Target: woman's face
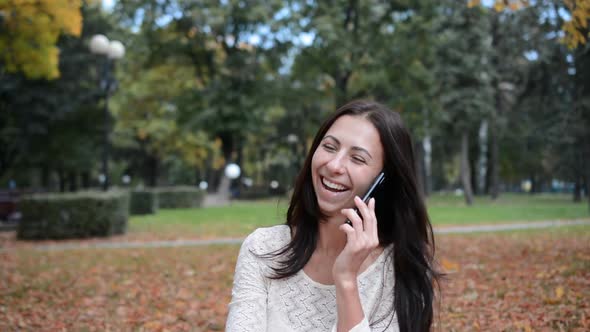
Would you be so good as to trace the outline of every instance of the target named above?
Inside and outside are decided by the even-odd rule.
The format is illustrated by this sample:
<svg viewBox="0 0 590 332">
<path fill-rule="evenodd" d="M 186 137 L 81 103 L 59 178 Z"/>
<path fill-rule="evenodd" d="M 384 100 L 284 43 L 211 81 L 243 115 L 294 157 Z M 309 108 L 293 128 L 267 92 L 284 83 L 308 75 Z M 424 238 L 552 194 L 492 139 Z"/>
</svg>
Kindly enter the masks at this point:
<svg viewBox="0 0 590 332">
<path fill-rule="evenodd" d="M 340 210 L 344 208 L 350 208 L 354 206 L 353 198 L 358 195 L 362 197 L 374 179 L 383 168 L 383 150 L 378 131 L 371 122 L 361 116 L 344 115 L 337 119 L 326 133 L 312 157 L 311 170 L 313 184 L 320 210 L 325 214 L 329 216 L 340 214 Z"/>
</svg>

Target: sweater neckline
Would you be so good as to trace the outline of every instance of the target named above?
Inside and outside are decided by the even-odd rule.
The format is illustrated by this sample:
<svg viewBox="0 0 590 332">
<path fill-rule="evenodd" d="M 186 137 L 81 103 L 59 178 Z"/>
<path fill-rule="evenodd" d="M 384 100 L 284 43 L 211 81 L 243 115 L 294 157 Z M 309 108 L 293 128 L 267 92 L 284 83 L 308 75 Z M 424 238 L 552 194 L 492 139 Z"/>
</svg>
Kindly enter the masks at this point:
<svg viewBox="0 0 590 332">
<path fill-rule="evenodd" d="M 385 258 L 391 249 L 393 244 L 388 245 L 372 263 L 361 273 L 357 276 L 357 281 L 362 278 L 369 274 L 376 268 L 381 265 L 381 263 Z M 335 289 L 335 284 L 324 284 L 314 280 L 309 276 L 305 273 L 304 269 L 300 269 L 298 273 L 302 275 L 308 282 L 316 287 L 320 288 L 329 289 Z"/>
</svg>

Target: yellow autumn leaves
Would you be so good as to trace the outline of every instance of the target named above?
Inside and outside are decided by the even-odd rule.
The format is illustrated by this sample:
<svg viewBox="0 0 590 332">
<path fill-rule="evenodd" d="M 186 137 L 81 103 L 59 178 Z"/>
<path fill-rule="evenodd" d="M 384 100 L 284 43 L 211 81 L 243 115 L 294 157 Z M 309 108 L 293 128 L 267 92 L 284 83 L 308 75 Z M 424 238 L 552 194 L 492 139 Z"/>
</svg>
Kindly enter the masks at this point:
<svg viewBox="0 0 590 332">
<path fill-rule="evenodd" d="M 581 31 L 588 31 L 588 21 L 590 18 L 590 1 L 586 0 L 564 0 L 564 2 L 569 9 L 572 16 L 570 20 L 564 23 L 562 28 L 565 33 L 564 42 L 570 49 L 574 49 L 581 45 L 585 44 L 590 34 L 584 35 Z"/>
<path fill-rule="evenodd" d="M 35 79 L 53 79 L 59 77 L 58 63 L 59 59 L 59 50 L 56 46 L 57 40 L 62 33 L 80 37 L 82 26 L 82 16 L 80 10 L 82 0 L 0 0 L 0 58 L 9 72 L 22 71 L 27 77 Z"/>
<path fill-rule="evenodd" d="M 515 11 L 523 8 L 529 5 L 529 0 L 496 0 L 493 5 L 494 9 L 499 12 L 507 9 Z M 479 6 L 481 4 L 481 0 L 468 0 L 467 7 L 471 8 L 475 6 Z"/>
</svg>

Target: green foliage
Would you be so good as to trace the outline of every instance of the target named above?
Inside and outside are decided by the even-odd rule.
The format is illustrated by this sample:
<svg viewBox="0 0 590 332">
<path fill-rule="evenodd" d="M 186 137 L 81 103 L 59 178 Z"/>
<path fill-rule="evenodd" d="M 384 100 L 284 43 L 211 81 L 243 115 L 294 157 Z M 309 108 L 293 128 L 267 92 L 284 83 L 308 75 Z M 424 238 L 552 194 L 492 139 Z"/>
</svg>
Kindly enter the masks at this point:
<svg viewBox="0 0 590 332">
<path fill-rule="evenodd" d="M 205 195 L 204 191 L 197 188 L 178 186 L 176 187 L 162 187 L 153 190 L 157 193 L 158 199 L 158 207 L 164 209 L 189 208 L 198 207 L 202 206 Z"/>
<path fill-rule="evenodd" d="M 203 166 L 204 161 L 215 146 L 203 131 L 197 131 L 183 123 L 182 114 L 183 110 L 179 108 L 179 97 L 197 88 L 192 67 L 175 64 L 163 64 L 147 69 L 140 65 L 130 64 L 128 70 L 131 75 L 122 78 L 121 84 L 127 87 L 114 97 L 112 110 L 116 121 L 114 136 L 116 144 L 120 147 L 140 150 L 147 155 L 163 159 L 170 156 L 178 157 L 190 166 Z M 167 82 L 171 77 L 175 77 L 171 82 Z"/>
<path fill-rule="evenodd" d="M 503 161 L 505 168 L 511 171 L 504 173 L 504 178 L 511 176 L 515 178 L 529 177 L 534 180 L 557 177 L 580 182 L 588 165 L 589 159 L 584 157 L 585 142 L 587 135 L 587 128 L 590 123 L 584 114 L 588 114 L 587 99 L 584 88 L 588 81 L 586 77 L 588 70 L 584 64 L 589 59 L 588 46 L 583 46 L 573 52 L 559 43 L 559 32 L 563 23 L 560 18 L 546 23 L 530 32 L 528 45 L 536 50 L 539 58 L 527 63 L 528 72 L 521 86 L 521 92 L 516 105 L 518 112 L 507 113 L 507 133 L 504 144 L 507 154 L 512 156 Z M 531 26 L 530 22 L 543 13 L 550 12 L 557 14 L 560 8 L 547 3 L 527 9 L 522 23 L 518 26 Z"/>
<path fill-rule="evenodd" d="M 527 177 L 549 180 L 556 177 L 581 183 L 588 172 L 588 97 L 587 43 L 569 50 L 559 41 L 564 29 L 578 40 L 586 25 L 584 1 L 544 1 L 496 0 L 491 7 L 477 0 L 359 1 L 213 1 L 140 0 L 116 2 L 113 12 L 101 13 L 98 8 L 82 4 L 82 39 L 64 35 L 58 40 L 61 78 L 53 81 L 33 80 L 22 74 L 10 74 L 6 61 L 0 69 L 0 180 L 29 178 L 40 169 L 64 182 L 66 177 L 95 179 L 103 143 L 102 133 L 112 128 L 113 158 L 121 171 L 148 186 L 186 184 L 206 179 L 212 189 L 218 185 L 224 163 L 239 162 L 245 177 L 253 178 L 255 185 L 265 185 L 274 178 L 287 187 L 300 167 L 319 122 L 339 105 L 354 98 L 376 99 L 402 113 L 418 144 L 426 137 L 432 138 L 432 175 L 436 190 L 455 183 L 459 134 L 468 135 L 471 166 L 487 147 L 489 164 L 496 164 L 503 182 L 518 182 Z M 104 119 L 103 95 L 98 86 L 100 57 L 89 54 L 86 42 L 96 32 L 124 41 L 128 55 L 116 65 L 119 88 L 110 100 L 111 119 Z M 488 146 L 477 144 L 475 137 L 482 121 L 490 123 Z M 12 29 L 7 35 L 5 10 L 1 10 L 2 38 L 13 38 Z M 570 13 L 576 33 L 566 29 L 564 12 Z M 499 147 L 498 159 L 490 157 L 492 136 Z M 43 18 L 28 28 L 44 24 L 51 30 L 55 27 Z M 43 1 L 16 11 L 20 12 L 40 7 Z M 485 173 L 495 174 L 491 165 Z"/>
<path fill-rule="evenodd" d="M 29 79 L 22 74 L 0 74 L 0 157 L 0 177 L 10 169 L 15 172 L 38 167 L 56 171 L 63 178 L 63 174 L 70 172 L 90 172 L 99 160 L 97 146 L 102 146 L 102 134 L 107 124 L 102 112 L 101 97 L 96 69 L 100 65 L 99 58 L 90 54 L 85 38 L 98 31 L 106 32 L 111 29 L 108 20 L 100 14 L 97 8 L 84 6 L 81 10 L 84 17 L 84 29 L 82 39 L 69 36 L 63 37 L 57 42 L 61 50 L 59 67 L 61 74 L 59 78 L 50 81 Z"/>
<path fill-rule="evenodd" d="M 153 214 L 157 212 L 159 206 L 158 199 L 158 193 L 153 190 L 148 189 L 146 190 L 141 190 L 137 189 L 130 192 L 130 215 L 136 215 Z"/>
<path fill-rule="evenodd" d="M 464 4 L 453 1 L 445 2 L 447 8 L 448 18 L 440 22 L 441 28 L 437 55 L 439 60 L 436 68 L 439 79 L 439 95 L 441 106 L 445 110 L 441 120 L 449 131 L 456 134 L 477 127 L 481 118 L 489 116 L 493 106 L 491 83 L 492 75 L 491 58 L 492 50 L 489 21 L 489 12 L 480 7 L 466 8 Z"/>
<path fill-rule="evenodd" d="M 22 213 L 22 219 L 19 223 L 17 233 L 18 239 L 56 239 L 79 238 L 99 236 L 107 236 L 126 233 L 129 205 L 129 195 L 125 192 L 81 192 L 73 194 L 38 194 L 23 198 L 19 204 L 19 208 Z"/>
<path fill-rule="evenodd" d="M 266 96 L 272 96 L 272 85 L 268 75 L 276 74 L 271 69 L 278 62 L 272 54 L 279 48 L 265 49 L 248 41 L 248 37 L 255 34 L 265 38 L 259 28 L 271 21 L 276 10 L 280 8 L 282 2 L 274 1 L 263 4 L 254 2 L 245 7 L 243 2 L 231 1 L 220 4 L 216 1 L 206 1 L 199 4 L 144 1 L 133 3 L 122 2 L 118 4 L 118 11 L 124 20 L 134 20 L 139 12 L 146 12 L 141 17 L 141 52 L 145 52 L 144 60 L 136 67 L 139 73 L 150 72 L 166 63 L 176 72 L 159 75 L 165 81 L 171 76 L 178 77 L 182 88 L 174 90 L 174 95 L 161 98 L 166 91 L 156 94 L 155 103 L 160 103 L 156 108 L 147 103 L 146 112 L 154 115 L 148 119 L 157 129 L 149 127 L 145 131 L 152 129 L 161 131 L 165 128 L 174 128 L 171 122 L 155 124 L 160 120 L 170 120 L 169 116 L 163 117 L 157 113 L 157 108 L 167 104 L 175 107 L 177 115 L 173 120 L 182 133 L 177 137 L 188 137 L 187 133 L 207 132 L 211 142 L 219 138 L 225 160 L 233 158 L 245 133 L 255 128 L 265 105 L 269 105 Z M 220 164 L 219 160 L 215 160 L 215 150 L 219 146 L 207 145 L 202 135 L 196 138 L 200 143 L 200 150 L 208 153 L 201 153 L 196 157 L 192 154 L 193 163 L 202 166 L 203 159 L 208 156 L 210 164 Z M 168 25 L 161 27 L 156 22 L 158 15 L 175 10 L 179 15 Z M 155 92 L 153 88 L 143 89 L 149 95 Z M 136 87 L 132 94 L 143 93 Z M 126 110 L 129 103 L 122 103 L 122 109 Z M 183 142 L 181 146 L 190 146 L 191 142 Z M 191 151 L 197 150 L 193 141 Z M 165 146 L 171 146 L 170 142 L 165 142 Z M 139 102 L 144 103 L 145 97 Z"/>
</svg>

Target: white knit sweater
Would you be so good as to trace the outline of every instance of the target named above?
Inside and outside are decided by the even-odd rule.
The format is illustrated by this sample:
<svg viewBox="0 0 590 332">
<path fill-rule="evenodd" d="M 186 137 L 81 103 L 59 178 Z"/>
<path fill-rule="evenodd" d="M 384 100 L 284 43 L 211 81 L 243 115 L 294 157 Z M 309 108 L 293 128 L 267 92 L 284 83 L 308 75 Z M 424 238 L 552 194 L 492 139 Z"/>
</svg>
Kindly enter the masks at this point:
<svg viewBox="0 0 590 332">
<path fill-rule="evenodd" d="M 258 229 L 248 236 L 241 247 L 237 261 L 232 292 L 232 299 L 229 305 L 229 312 L 226 324 L 226 331 L 231 332 L 253 331 L 286 332 L 315 331 L 336 331 L 337 315 L 335 286 L 321 284 L 308 277 L 303 270 L 288 278 L 276 280 L 267 277 L 273 274 L 269 264 L 274 264 L 276 259 L 261 258 L 256 256 L 274 251 L 285 246 L 290 240 L 289 226 L 281 225 Z M 350 332 L 399 331 L 397 320 L 393 311 L 393 292 L 394 278 L 393 267 L 388 255 L 393 246 L 389 246 L 367 269 L 358 276 L 358 287 L 365 318 Z"/>
</svg>

